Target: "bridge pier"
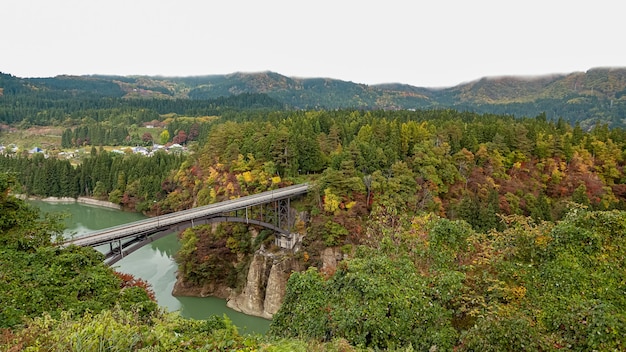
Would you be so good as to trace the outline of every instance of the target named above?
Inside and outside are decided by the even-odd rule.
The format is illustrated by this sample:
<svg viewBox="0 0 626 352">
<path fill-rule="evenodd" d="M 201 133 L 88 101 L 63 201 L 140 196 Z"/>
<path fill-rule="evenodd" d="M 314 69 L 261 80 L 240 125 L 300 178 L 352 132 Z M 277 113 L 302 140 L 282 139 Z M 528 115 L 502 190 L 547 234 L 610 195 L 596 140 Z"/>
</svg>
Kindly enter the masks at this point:
<svg viewBox="0 0 626 352">
<path fill-rule="evenodd" d="M 110 242 L 109 245 L 110 249 L 110 253 L 115 253 L 117 252 L 120 258 L 123 258 L 124 257 L 122 241 L 120 238 L 119 240 Z M 114 247 L 114 243 L 118 244 L 116 245 L 118 246 Z"/>
<path fill-rule="evenodd" d="M 266 204 L 260 205 L 258 214 L 261 220 L 266 222 L 271 223 L 280 228 L 285 229 L 289 229 L 293 224 L 290 209 L 290 198 L 275 200 Z M 246 208 L 246 218 L 248 218 L 248 208 Z"/>
<path fill-rule="evenodd" d="M 296 233 L 292 233 L 288 234 L 276 233 L 275 236 L 275 245 L 279 247 L 284 249 L 293 250 L 296 245 L 300 240 L 300 234 Z"/>
</svg>

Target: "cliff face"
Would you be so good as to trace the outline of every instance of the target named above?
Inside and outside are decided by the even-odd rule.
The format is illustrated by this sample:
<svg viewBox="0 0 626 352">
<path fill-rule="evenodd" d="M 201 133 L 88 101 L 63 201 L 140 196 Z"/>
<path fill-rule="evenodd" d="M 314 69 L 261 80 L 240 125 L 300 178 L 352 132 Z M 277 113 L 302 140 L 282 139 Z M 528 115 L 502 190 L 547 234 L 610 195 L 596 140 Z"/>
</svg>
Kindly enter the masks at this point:
<svg viewBox="0 0 626 352">
<path fill-rule="evenodd" d="M 228 307 L 246 314 L 271 319 L 280 307 L 284 299 L 287 281 L 291 272 L 303 270 L 298 261 L 291 256 L 290 252 L 282 251 L 275 253 L 259 250 L 254 254 L 249 267 L 246 281 L 242 291 L 238 292 L 224 285 L 211 284 L 200 286 L 187 283 L 178 276 L 172 292 L 173 296 L 186 296 L 203 297 L 212 296 L 226 299 Z"/>
<path fill-rule="evenodd" d="M 260 249 L 253 256 L 250 263 L 245 284 L 240 293 L 224 285 L 212 284 L 201 286 L 194 286 L 183 281 L 181 277 L 178 278 L 173 290 L 173 296 L 192 296 L 201 297 L 212 296 L 226 299 L 228 307 L 246 314 L 271 319 L 280 308 L 285 297 L 287 281 L 292 272 L 298 272 L 305 269 L 299 260 L 293 257 L 293 252 L 284 249 L 276 253 Z M 338 248 L 326 248 L 320 253 L 320 257 L 322 266 L 321 270 L 328 273 L 333 273 L 336 269 L 337 263 L 346 258 Z"/>
<path fill-rule="evenodd" d="M 177 279 L 174 285 L 172 292 L 173 297 L 174 296 L 208 297 L 210 296 L 226 299 L 231 295 L 232 289 L 226 286 L 214 284 L 199 286 L 188 283 L 183 280 L 180 275 L 177 275 Z"/>
<path fill-rule="evenodd" d="M 279 253 L 276 254 L 263 251 L 258 251 L 254 255 L 249 269 L 245 286 L 241 293 L 231 292 L 230 297 L 228 299 L 227 306 L 235 310 L 251 315 L 263 317 L 269 319 L 278 311 L 284 299 L 286 286 L 289 275 L 294 271 L 300 271 L 299 264 L 293 257 Z"/>
<path fill-rule="evenodd" d="M 304 269 L 299 262 L 291 256 L 281 252 L 276 254 L 263 251 L 258 251 L 254 256 L 249 269 L 246 284 L 241 293 L 231 292 L 227 303 L 228 307 L 246 314 L 271 319 L 281 306 L 285 296 L 287 282 L 291 273 L 295 271 L 300 271 Z M 321 255 L 323 271 L 335 272 L 337 264 L 345 257 L 338 248 L 326 248 Z"/>
</svg>

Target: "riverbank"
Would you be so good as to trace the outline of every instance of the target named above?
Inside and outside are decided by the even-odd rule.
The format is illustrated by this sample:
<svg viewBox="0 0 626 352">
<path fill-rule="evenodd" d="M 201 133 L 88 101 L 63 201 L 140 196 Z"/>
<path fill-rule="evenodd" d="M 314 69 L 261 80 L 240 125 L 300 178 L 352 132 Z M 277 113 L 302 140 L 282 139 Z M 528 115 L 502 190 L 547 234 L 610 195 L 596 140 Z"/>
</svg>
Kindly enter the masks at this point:
<svg viewBox="0 0 626 352">
<path fill-rule="evenodd" d="M 270 320 L 244 314 L 227 307 L 227 300 L 214 297 L 178 297 L 172 295 L 173 288 L 178 270 L 178 266 L 174 258 L 180 247 L 177 235 L 173 233 L 149 244 L 126 256 L 113 267 L 116 271 L 127 273 L 144 280 L 150 284 L 154 292 L 159 305 L 171 312 L 179 311 L 181 316 L 191 319 L 200 320 L 206 319 L 214 315 L 219 316 L 227 315 L 240 332 L 264 334 L 269 328 Z M 80 236 L 101 229 L 146 219 L 146 215 L 136 212 L 118 210 L 80 203 L 75 198 L 70 198 L 64 204 L 53 198 L 55 202 L 31 201 L 44 213 L 58 213 L 67 214 L 63 219 L 68 235 Z"/>
<path fill-rule="evenodd" d="M 120 210 L 122 210 L 122 207 L 118 204 L 112 203 L 107 201 L 103 201 L 86 197 L 80 197 L 76 199 L 76 203 L 80 203 L 84 204 L 97 206 L 110 208 Z"/>
<path fill-rule="evenodd" d="M 48 203 L 67 204 L 74 203 L 78 203 L 113 209 L 122 210 L 122 208 L 120 205 L 106 201 L 99 200 L 87 197 L 80 197 L 76 198 L 68 197 L 48 197 L 44 198 L 40 197 L 29 196 L 22 194 L 15 194 L 14 196 L 21 199 L 26 200 L 35 200 L 44 202 Z"/>
</svg>

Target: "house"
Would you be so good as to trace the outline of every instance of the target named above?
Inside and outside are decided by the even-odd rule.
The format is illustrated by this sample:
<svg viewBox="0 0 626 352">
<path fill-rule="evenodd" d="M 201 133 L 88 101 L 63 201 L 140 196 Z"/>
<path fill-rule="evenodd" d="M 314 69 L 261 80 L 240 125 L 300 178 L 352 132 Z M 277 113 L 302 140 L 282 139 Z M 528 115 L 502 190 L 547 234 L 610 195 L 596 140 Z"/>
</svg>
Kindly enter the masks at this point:
<svg viewBox="0 0 626 352">
<path fill-rule="evenodd" d="M 167 151 L 173 153 L 182 153 L 187 149 L 181 145 L 177 143 L 173 144 L 172 144 L 167 147 Z"/>
<path fill-rule="evenodd" d="M 144 147 L 139 146 L 132 148 L 133 153 L 137 154 L 148 155 L 149 153 L 149 151 Z"/>
</svg>

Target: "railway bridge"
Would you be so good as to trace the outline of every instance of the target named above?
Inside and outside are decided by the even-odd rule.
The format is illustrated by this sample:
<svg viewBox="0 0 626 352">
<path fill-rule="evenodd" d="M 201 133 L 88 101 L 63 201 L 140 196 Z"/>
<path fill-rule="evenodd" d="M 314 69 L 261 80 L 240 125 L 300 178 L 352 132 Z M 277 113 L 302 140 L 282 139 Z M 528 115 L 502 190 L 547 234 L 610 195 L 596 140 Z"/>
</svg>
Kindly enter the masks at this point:
<svg viewBox="0 0 626 352">
<path fill-rule="evenodd" d="M 218 222 L 237 222 L 258 225 L 276 231 L 276 244 L 283 248 L 292 249 L 298 240 L 298 235 L 290 232 L 294 222 L 290 210 L 290 200 L 308 192 L 310 188 L 309 183 L 304 183 L 234 199 L 195 208 L 158 216 L 113 227 L 90 232 L 63 242 L 62 246 L 76 245 L 81 246 L 94 246 L 109 245 L 108 250 L 105 254 L 105 262 L 110 266 L 143 246 L 167 235 L 194 226 Z"/>
</svg>

